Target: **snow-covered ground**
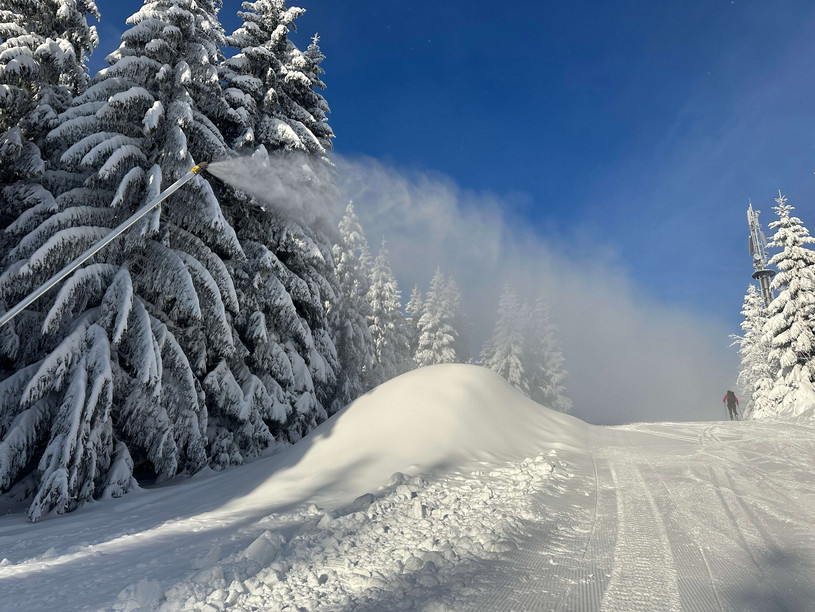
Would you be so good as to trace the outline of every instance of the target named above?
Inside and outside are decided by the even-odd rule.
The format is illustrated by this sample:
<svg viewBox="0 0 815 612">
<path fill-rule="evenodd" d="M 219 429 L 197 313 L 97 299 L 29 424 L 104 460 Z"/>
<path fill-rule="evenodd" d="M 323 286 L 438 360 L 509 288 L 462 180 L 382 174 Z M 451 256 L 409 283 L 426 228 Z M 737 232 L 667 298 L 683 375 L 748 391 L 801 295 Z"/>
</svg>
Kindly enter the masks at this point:
<svg viewBox="0 0 815 612">
<path fill-rule="evenodd" d="M 399 610 L 672 610 L 805 610 L 815 605 L 815 430 L 801 425 L 763 422 L 654 424 L 599 429 L 542 408 L 519 395 L 496 374 L 473 366 L 450 365 L 425 368 L 398 378 L 364 396 L 289 450 L 224 473 L 211 473 L 93 505 L 69 515 L 30 525 L 17 513 L 0 518 L 0 610 L 222 610 Z"/>
</svg>

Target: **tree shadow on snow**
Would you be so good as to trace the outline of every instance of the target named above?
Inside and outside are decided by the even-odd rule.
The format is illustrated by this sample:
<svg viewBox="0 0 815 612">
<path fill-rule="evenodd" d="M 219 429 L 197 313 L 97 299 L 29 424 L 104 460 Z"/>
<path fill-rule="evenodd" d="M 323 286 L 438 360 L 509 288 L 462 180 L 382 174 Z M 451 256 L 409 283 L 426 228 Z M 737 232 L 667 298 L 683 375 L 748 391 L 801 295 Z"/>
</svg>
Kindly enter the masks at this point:
<svg viewBox="0 0 815 612">
<path fill-rule="evenodd" d="M 756 560 L 762 574 L 761 579 L 740 584 L 733 589 L 732 603 L 735 609 L 760 612 L 796 612 L 815 609 L 815 566 L 811 555 L 807 557 L 801 554 L 777 549 L 766 553 Z"/>
</svg>

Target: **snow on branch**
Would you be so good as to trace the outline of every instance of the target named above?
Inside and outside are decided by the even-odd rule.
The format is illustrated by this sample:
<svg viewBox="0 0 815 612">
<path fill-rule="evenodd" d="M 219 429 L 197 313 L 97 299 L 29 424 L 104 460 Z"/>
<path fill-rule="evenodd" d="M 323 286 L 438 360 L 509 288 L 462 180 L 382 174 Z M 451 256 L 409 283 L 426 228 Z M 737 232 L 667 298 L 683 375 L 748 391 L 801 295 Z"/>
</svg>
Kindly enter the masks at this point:
<svg viewBox="0 0 815 612">
<path fill-rule="evenodd" d="M 48 242 L 50 238 L 67 231 L 70 236 L 70 230 L 76 230 L 78 234 L 84 227 L 92 226 L 96 229 L 110 227 L 114 219 L 115 212 L 109 209 L 86 206 L 79 206 L 66 209 L 48 218 L 32 231 L 20 240 L 16 247 L 9 251 L 8 256 L 13 259 L 21 259 L 29 256 Z"/>
<path fill-rule="evenodd" d="M 216 283 L 222 300 L 226 308 L 233 313 L 237 313 L 239 309 L 239 302 L 232 278 L 222 259 L 215 254 L 199 237 L 172 224 L 168 224 L 173 246 L 190 254 L 203 264 Z"/>
<path fill-rule="evenodd" d="M 150 271 L 145 275 L 145 289 L 149 289 L 158 303 L 165 302 L 173 303 L 177 317 L 201 320 L 201 310 L 198 296 L 190 273 L 176 251 L 154 240 L 148 240 L 145 246 L 146 269 Z"/>
<path fill-rule="evenodd" d="M 139 166 L 135 166 L 129 170 L 121 180 L 110 205 L 113 208 L 120 207 L 127 197 L 140 190 L 144 184 L 145 176 L 144 170 Z"/>
<path fill-rule="evenodd" d="M 177 251 L 177 254 L 184 263 L 192 278 L 195 285 L 201 307 L 204 330 L 209 339 L 208 345 L 219 356 L 229 356 L 234 350 L 230 322 L 227 316 L 217 283 L 215 281 L 208 271 L 197 259 L 182 251 Z"/>
<path fill-rule="evenodd" d="M 123 167 L 131 167 L 147 161 L 141 149 L 136 144 L 125 144 L 114 151 L 107 160 L 102 167 L 98 170 L 97 175 L 102 179 L 109 179 L 122 171 Z"/>
<path fill-rule="evenodd" d="M 39 248 L 32 254 L 20 271 L 20 275 L 27 275 L 46 270 L 54 273 L 74 259 L 92 245 L 106 236 L 110 230 L 106 227 L 89 227 L 73 227 L 61 230 L 52 236 Z"/>
<path fill-rule="evenodd" d="M 114 137 L 115 134 L 108 132 L 97 132 L 88 135 L 69 147 L 60 158 L 61 162 L 68 165 L 74 165 L 84 158 L 88 152 L 98 145 Z"/>
<path fill-rule="evenodd" d="M 100 263 L 90 265 L 78 270 L 65 281 L 47 315 L 42 325 L 42 330 L 45 335 L 56 332 L 62 324 L 66 315 L 72 313 L 79 304 L 81 312 L 87 304 L 101 298 L 104 290 L 116 273 L 117 266 Z"/>
</svg>

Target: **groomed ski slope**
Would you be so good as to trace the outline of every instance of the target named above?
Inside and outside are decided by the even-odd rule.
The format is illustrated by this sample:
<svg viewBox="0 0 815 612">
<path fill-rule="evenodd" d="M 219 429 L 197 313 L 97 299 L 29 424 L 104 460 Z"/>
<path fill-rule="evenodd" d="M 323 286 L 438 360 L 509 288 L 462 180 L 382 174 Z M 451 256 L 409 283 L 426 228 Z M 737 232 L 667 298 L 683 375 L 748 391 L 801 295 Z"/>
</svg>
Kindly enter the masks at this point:
<svg viewBox="0 0 815 612">
<path fill-rule="evenodd" d="M 31 525 L 15 512 L 0 518 L 0 610 L 296 610 L 808 610 L 815 606 L 815 429 L 799 424 L 750 422 L 669 423 L 600 428 L 542 408 L 519 395 L 497 375 L 475 366 L 449 365 L 421 369 L 398 378 L 365 395 L 292 448 L 225 473 L 206 474 L 87 507 L 73 514 Z"/>
</svg>

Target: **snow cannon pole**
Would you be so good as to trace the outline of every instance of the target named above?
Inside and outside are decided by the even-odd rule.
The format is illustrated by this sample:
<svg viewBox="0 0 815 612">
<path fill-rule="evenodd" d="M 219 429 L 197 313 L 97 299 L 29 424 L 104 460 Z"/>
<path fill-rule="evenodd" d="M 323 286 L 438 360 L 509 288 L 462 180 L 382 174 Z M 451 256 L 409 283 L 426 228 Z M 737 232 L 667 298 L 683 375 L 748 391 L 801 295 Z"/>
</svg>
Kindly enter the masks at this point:
<svg viewBox="0 0 815 612">
<path fill-rule="evenodd" d="M 10 321 L 26 308 L 56 285 L 65 279 L 93 256 L 146 215 L 168 197 L 208 167 L 208 163 L 202 162 L 191 169 L 183 176 L 138 210 L 130 217 L 114 229 L 107 235 L 92 246 L 22 301 L 0 317 L 0 328 Z"/>
</svg>

